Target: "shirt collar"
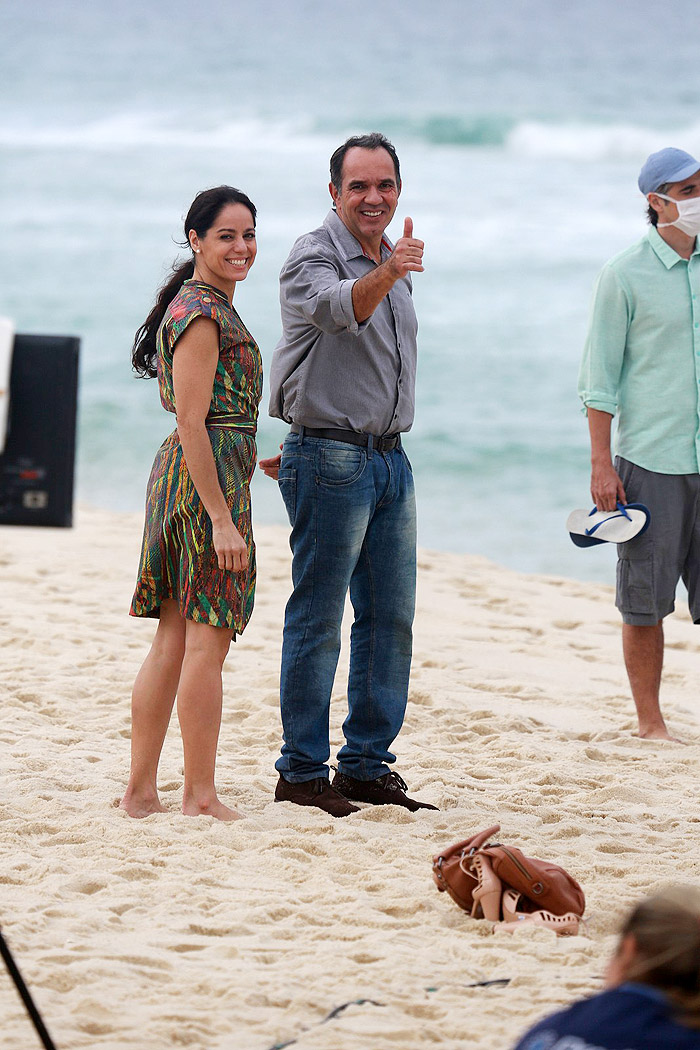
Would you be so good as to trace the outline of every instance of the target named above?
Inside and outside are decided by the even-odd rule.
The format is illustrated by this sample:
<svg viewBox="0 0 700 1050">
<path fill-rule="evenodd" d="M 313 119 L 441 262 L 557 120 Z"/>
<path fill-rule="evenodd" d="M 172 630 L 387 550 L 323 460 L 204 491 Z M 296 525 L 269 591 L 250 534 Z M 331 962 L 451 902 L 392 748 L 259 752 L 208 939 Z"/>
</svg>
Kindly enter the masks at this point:
<svg viewBox="0 0 700 1050">
<path fill-rule="evenodd" d="M 652 226 L 648 232 L 648 240 L 652 249 L 663 264 L 669 270 L 675 265 L 680 262 L 686 262 L 661 236 L 656 228 Z M 695 246 L 691 257 L 700 254 L 700 238 L 696 238 Z"/>
<path fill-rule="evenodd" d="M 324 226 L 327 230 L 340 255 L 346 260 L 357 258 L 368 258 L 359 242 L 340 219 L 335 210 L 331 209 L 324 221 Z M 384 233 L 382 238 L 381 253 L 383 258 L 393 251 L 393 246 Z"/>
</svg>

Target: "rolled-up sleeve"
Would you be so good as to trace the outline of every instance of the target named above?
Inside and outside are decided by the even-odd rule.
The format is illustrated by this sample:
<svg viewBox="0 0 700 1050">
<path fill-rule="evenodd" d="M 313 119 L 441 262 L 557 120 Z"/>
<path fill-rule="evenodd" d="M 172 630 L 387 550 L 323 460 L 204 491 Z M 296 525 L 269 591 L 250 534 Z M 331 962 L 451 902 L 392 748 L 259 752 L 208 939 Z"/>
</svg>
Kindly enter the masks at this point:
<svg viewBox="0 0 700 1050">
<path fill-rule="evenodd" d="M 578 392 L 585 410 L 592 408 L 615 416 L 618 406 L 618 395 L 624 355 L 631 316 L 630 297 L 619 276 L 612 267 L 606 265 L 601 272 L 595 285 L 590 313 L 589 324 L 578 381 Z"/>
<path fill-rule="evenodd" d="M 305 250 L 303 246 L 291 255 L 285 264 L 280 276 L 280 289 L 282 302 L 286 308 L 299 314 L 309 324 L 327 334 L 336 335 L 343 332 L 357 335 L 367 327 L 368 321 L 358 322 L 355 316 L 352 300 L 352 289 L 356 279 L 341 279 L 335 259 L 325 257 L 319 253 L 318 244 Z"/>
</svg>

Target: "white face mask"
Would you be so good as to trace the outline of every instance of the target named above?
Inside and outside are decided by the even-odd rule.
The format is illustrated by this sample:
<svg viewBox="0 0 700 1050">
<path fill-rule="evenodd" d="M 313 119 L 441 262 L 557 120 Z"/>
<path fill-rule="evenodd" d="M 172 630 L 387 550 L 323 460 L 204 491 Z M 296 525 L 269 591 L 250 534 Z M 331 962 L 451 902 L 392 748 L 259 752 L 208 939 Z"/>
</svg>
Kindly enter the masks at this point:
<svg viewBox="0 0 700 1050">
<path fill-rule="evenodd" d="M 655 195 L 675 204 L 679 214 L 677 219 L 669 223 L 658 223 L 658 228 L 675 226 L 690 236 L 697 236 L 700 232 L 700 197 L 689 198 L 677 200 L 666 195 L 658 192 Z"/>
</svg>

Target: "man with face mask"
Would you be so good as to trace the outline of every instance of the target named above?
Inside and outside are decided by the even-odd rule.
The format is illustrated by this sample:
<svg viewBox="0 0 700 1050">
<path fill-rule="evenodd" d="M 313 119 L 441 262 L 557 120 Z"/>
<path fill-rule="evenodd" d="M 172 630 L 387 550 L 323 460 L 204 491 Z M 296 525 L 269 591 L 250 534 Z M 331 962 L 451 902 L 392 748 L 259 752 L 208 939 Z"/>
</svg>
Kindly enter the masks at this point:
<svg viewBox="0 0 700 1050">
<path fill-rule="evenodd" d="M 673 611 L 677 583 L 681 577 L 687 587 L 692 621 L 700 624 L 700 246 L 700 163 L 684 151 L 669 147 L 650 155 L 641 170 L 637 184 L 647 200 L 650 229 L 642 240 L 608 261 L 596 283 L 578 390 L 588 415 L 592 458 L 591 495 L 598 510 L 615 511 L 617 502 L 646 504 L 652 514 L 650 529 L 618 547 L 617 604 L 623 619 L 623 653 L 638 717 L 640 738 L 671 739 L 660 709 L 659 694 L 664 649 L 663 618 Z M 610 454 L 612 417 L 617 417 L 614 465 Z"/>
</svg>

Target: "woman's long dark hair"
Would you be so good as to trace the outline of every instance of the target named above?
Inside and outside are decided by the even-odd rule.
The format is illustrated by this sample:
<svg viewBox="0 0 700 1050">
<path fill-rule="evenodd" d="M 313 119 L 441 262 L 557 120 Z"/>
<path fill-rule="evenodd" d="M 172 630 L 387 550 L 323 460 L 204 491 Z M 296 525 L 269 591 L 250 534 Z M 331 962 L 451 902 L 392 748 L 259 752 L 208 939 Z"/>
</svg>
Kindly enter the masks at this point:
<svg viewBox="0 0 700 1050">
<path fill-rule="evenodd" d="M 156 338 L 158 330 L 168 307 L 179 291 L 184 281 L 192 277 L 194 272 L 194 254 L 187 261 L 174 264 L 171 274 L 158 292 L 154 306 L 146 319 L 136 332 L 132 352 L 132 365 L 137 374 L 145 378 L 157 376 L 156 361 L 157 351 Z M 189 232 L 194 229 L 199 238 L 203 238 L 214 223 L 224 207 L 229 204 L 243 204 L 251 213 L 255 225 L 257 209 L 245 193 L 231 186 L 224 185 L 199 192 L 191 205 L 184 221 L 185 240 L 181 247 L 189 247 Z"/>
</svg>

